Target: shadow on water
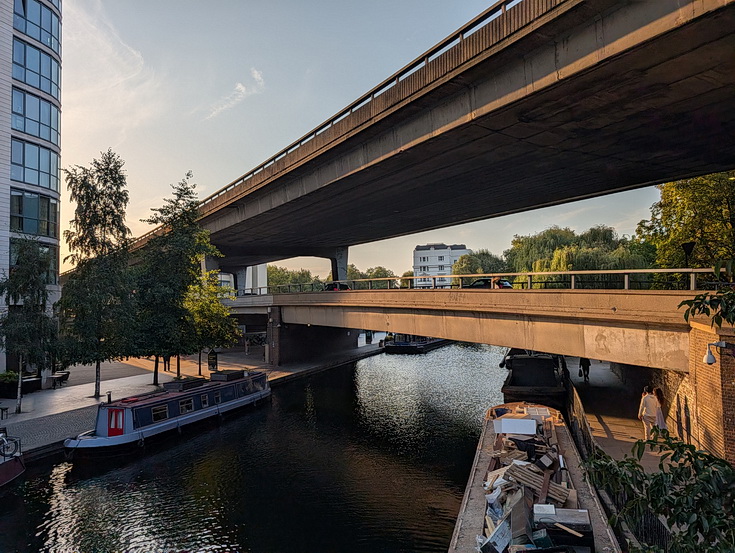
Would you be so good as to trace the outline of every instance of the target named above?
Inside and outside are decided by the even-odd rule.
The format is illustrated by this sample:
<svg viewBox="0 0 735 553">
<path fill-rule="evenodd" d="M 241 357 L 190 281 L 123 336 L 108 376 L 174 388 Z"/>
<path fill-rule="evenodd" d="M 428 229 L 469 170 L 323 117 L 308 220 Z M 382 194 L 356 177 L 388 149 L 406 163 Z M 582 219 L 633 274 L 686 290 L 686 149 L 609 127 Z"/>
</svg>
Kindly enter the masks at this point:
<svg viewBox="0 0 735 553">
<path fill-rule="evenodd" d="M 63 553 L 181 551 L 280 553 L 319 551 L 390 552 L 446 552 L 474 453 L 484 408 L 501 401 L 500 387 L 506 372 L 497 367 L 503 351 L 485 346 L 453 345 L 422 356 L 377 356 L 276 388 L 271 402 L 161 444 L 146 445 L 145 456 L 94 463 L 61 462 L 28 477 L 0 506 L 0 551 Z"/>
</svg>

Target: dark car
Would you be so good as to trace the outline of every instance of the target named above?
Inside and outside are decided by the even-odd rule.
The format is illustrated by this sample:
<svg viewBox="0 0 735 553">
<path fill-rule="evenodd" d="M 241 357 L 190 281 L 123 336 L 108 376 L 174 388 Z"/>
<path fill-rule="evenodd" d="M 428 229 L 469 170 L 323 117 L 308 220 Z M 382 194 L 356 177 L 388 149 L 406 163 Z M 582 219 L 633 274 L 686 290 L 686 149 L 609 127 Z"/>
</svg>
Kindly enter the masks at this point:
<svg viewBox="0 0 735 553">
<path fill-rule="evenodd" d="M 351 290 L 348 284 L 341 282 L 328 282 L 324 284 L 324 291 L 332 291 L 347 290 Z"/>
<path fill-rule="evenodd" d="M 476 280 L 464 288 L 490 288 L 488 289 L 497 288 L 502 288 L 500 289 L 508 288 L 512 290 L 513 286 L 508 280 L 495 278 L 484 277 Z"/>
</svg>

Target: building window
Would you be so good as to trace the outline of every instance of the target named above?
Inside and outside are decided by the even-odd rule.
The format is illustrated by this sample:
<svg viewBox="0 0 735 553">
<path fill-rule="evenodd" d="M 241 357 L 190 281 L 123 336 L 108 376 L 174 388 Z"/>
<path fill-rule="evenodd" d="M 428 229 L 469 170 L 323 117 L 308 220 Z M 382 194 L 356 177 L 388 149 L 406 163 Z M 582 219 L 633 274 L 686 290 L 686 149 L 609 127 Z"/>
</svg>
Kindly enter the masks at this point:
<svg viewBox="0 0 735 553">
<path fill-rule="evenodd" d="M 218 391 L 214 393 L 214 403 L 216 404 L 220 404 L 221 402 L 221 392 Z"/>
<path fill-rule="evenodd" d="M 204 394 L 202 395 L 201 396 L 201 402 L 202 408 L 205 408 L 209 406 L 209 399 L 208 395 Z"/>
<path fill-rule="evenodd" d="M 195 411 L 194 410 L 193 398 L 190 398 L 179 401 L 179 410 L 180 414 L 184 414 Z"/>
<path fill-rule="evenodd" d="M 57 153 L 36 144 L 15 139 L 11 140 L 11 179 L 18 181 L 43 187 L 58 191 L 59 187 L 59 158 Z"/>
<path fill-rule="evenodd" d="M 439 265 L 438 268 L 438 270 L 442 271 L 445 270 L 445 266 L 443 265 Z"/>
<path fill-rule="evenodd" d="M 60 27 L 58 15 L 37 0 L 14 0 L 14 28 L 50 48 L 59 55 L 60 49 Z"/>
<path fill-rule="evenodd" d="M 59 215 L 58 200 L 49 197 L 27 192 L 11 189 L 11 219 L 10 223 L 11 231 L 54 238 L 58 238 L 58 219 Z"/>
<path fill-rule="evenodd" d="M 444 256 L 438 256 L 438 261 L 444 261 Z"/>
<path fill-rule="evenodd" d="M 59 63 L 49 55 L 22 41 L 14 38 L 13 49 L 13 78 L 49 94 L 58 100 L 59 96 L 60 70 Z"/>
<path fill-rule="evenodd" d="M 52 285 L 58 284 L 58 272 L 59 262 L 58 258 L 59 254 L 58 247 L 44 243 L 38 242 L 38 245 L 41 252 L 49 256 L 49 269 L 45 276 L 45 280 L 47 284 Z M 9 251 L 10 255 L 10 265 L 11 271 L 17 264 L 17 240 L 11 238 Z"/>
<path fill-rule="evenodd" d="M 152 407 L 151 411 L 152 417 L 152 421 L 155 422 L 165 420 L 169 418 L 168 409 L 168 405 L 163 405 L 159 406 Z"/>
<path fill-rule="evenodd" d="M 54 104 L 18 89 L 13 89 L 12 102 L 12 128 L 19 131 L 24 132 L 53 143 L 59 146 L 59 110 Z"/>
</svg>

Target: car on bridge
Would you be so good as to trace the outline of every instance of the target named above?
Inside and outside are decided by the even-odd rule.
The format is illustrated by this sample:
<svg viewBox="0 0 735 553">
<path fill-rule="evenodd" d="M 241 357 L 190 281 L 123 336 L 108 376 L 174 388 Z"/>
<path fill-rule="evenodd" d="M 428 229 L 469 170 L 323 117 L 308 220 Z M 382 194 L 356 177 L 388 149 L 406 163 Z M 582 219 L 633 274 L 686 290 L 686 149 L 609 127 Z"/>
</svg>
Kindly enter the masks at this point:
<svg viewBox="0 0 735 553">
<path fill-rule="evenodd" d="M 463 286 L 463 288 L 476 288 L 499 289 L 506 289 L 504 288 L 512 289 L 513 287 L 512 283 L 505 279 L 487 277 L 483 277 L 476 280 L 466 286 Z"/>
<path fill-rule="evenodd" d="M 350 286 L 343 282 L 328 282 L 324 284 L 324 291 L 331 291 L 350 290 Z"/>
</svg>

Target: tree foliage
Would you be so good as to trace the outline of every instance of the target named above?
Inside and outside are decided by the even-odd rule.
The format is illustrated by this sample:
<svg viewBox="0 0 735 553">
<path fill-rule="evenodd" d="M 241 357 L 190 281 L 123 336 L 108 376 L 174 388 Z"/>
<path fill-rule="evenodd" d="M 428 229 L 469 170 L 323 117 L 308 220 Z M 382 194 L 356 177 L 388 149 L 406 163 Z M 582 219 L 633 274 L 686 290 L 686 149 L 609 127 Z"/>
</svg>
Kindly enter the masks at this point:
<svg viewBox="0 0 735 553">
<path fill-rule="evenodd" d="M 220 347 L 229 347 L 236 344 L 241 336 L 236 320 L 229 315 L 229 308 L 221 301 L 227 299 L 234 300 L 232 289 L 221 287 L 217 271 L 210 271 L 203 274 L 196 283 L 190 286 L 184 300 L 184 306 L 191 315 L 193 326 L 195 343 L 201 359 L 201 352 L 206 349 L 212 349 Z"/>
<path fill-rule="evenodd" d="M 62 354 L 65 364 L 95 363 L 95 397 L 100 397 L 101 363 L 126 356 L 131 348 L 130 344 L 135 327 L 133 285 L 128 263 L 127 243 L 130 232 L 125 223 L 127 205 L 129 198 L 123 160 L 109 148 L 99 159 L 94 159 L 89 168 L 76 166 L 66 171 L 66 180 L 72 201 L 76 201 L 75 216 L 65 234 L 71 250 L 70 258 L 76 265 L 63 288 L 58 307 L 63 330 Z"/>
<path fill-rule="evenodd" d="M 713 553 L 728 553 L 735 550 L 735 468 L 726 461 L 671 437 L 667 431 L 655 428 L 653 440 L 640 440 L 633 446 L 633 454 L 618 462 L 600 451 L 585 462 L 590 477 L 595 485 L 627 498 L 624 509 L 619 515 L 628 520 L 638 521 L 646 510 L 651 510 L 655 516 L 662 517 L 671 531 L 673 539 L 668 551 L 672 553 L 692 553 L 706 551 Z M 658 472 L 647 473 L 639 463 L 647 447 L 661 453 Z M 645 543 L 646 551 L 662 551 Z"/>
<path fill-rule="evenodd" d="M 178 355 L 197 352 L 197 344 L 193 318 L 185 305 L 185 299 L 190 287 L 197 283 L 201 274 L 201 262 L 204 256 L 217 256 L 221 255 L 209 241 L 209 233 L 198 224 L 198 200 L 190 171 L 183 179 L 173 186 L 173 196 L 164 200 L 164 206 L 151 210 L 155 213 L 144 222 L 160 225 L 161 231 L 151 239 L 143 250 L 141 268 L 138 274 L 138 316 L 140 327 L 139 354 L 167 358 Z M 157 372 L 154 371 L 154 383 L 157 383 Z"/>
<path fill-rule="evenodd" d="M 696 268 L 712 267 L 717 259 L 735 259 L 735 170 L 662 184 L 658 186 L 662 198 L 651 207 L 651 219 L 639 222 L 637 234 L 640 240 L 654 245 L 656 249 L 656 264 L 663 268 L 682 267 L 685 263 L 685 254 L 681 244 L 688 242 L 696 243 L 688 261 L 690 266 Z"/>
<path fill-rule="evenodd" d="M 50 358 L 54 351 L 57 325 L 48 312 L 47 274 L 51 264 L 48 251 L 44 251 L 36 240 L 24 238 L 13 240 L 14 262 L 9 274 L 0 280 L 0 294 L 4 296 L 6 310 L 0 317 L 0 340 L 6 352 L 18 356 L 21 369 L 18 374 L 18 389 L 16 407 L 16 413 L 21 413 L 21 384 L 24 364 L 33 365 L 40 369 L 50 366 Z"/>
<path fill-rule="evenodd" d="M 306 269 L 291 270 L 286 268 L 274 265 L 267 265 L 267 278 L 268 285 L 276 287 L 291 284 L 308 284 L 320 282 L 318 276 L 312 276 L 312 273 Z"/>
<path fill-rule="evenodd" d="M 129 194 L 126 188 L 126 177 L 123 169 L 124 161 L 110 149 L 101 154 L 101 158 L 92 160 L 91 167 L 74 166 L 70 169 L 65 170 L 67 187 L 70 192 L 71 201 L 76 203 L 75 215 L 64 235 L 71 251 L 70 257 L 75 264 L 83 259 L 107 254 L 124 244 L 131 232 L 125 224 L 125 212 L 129 199 Z"/>
</svg>

